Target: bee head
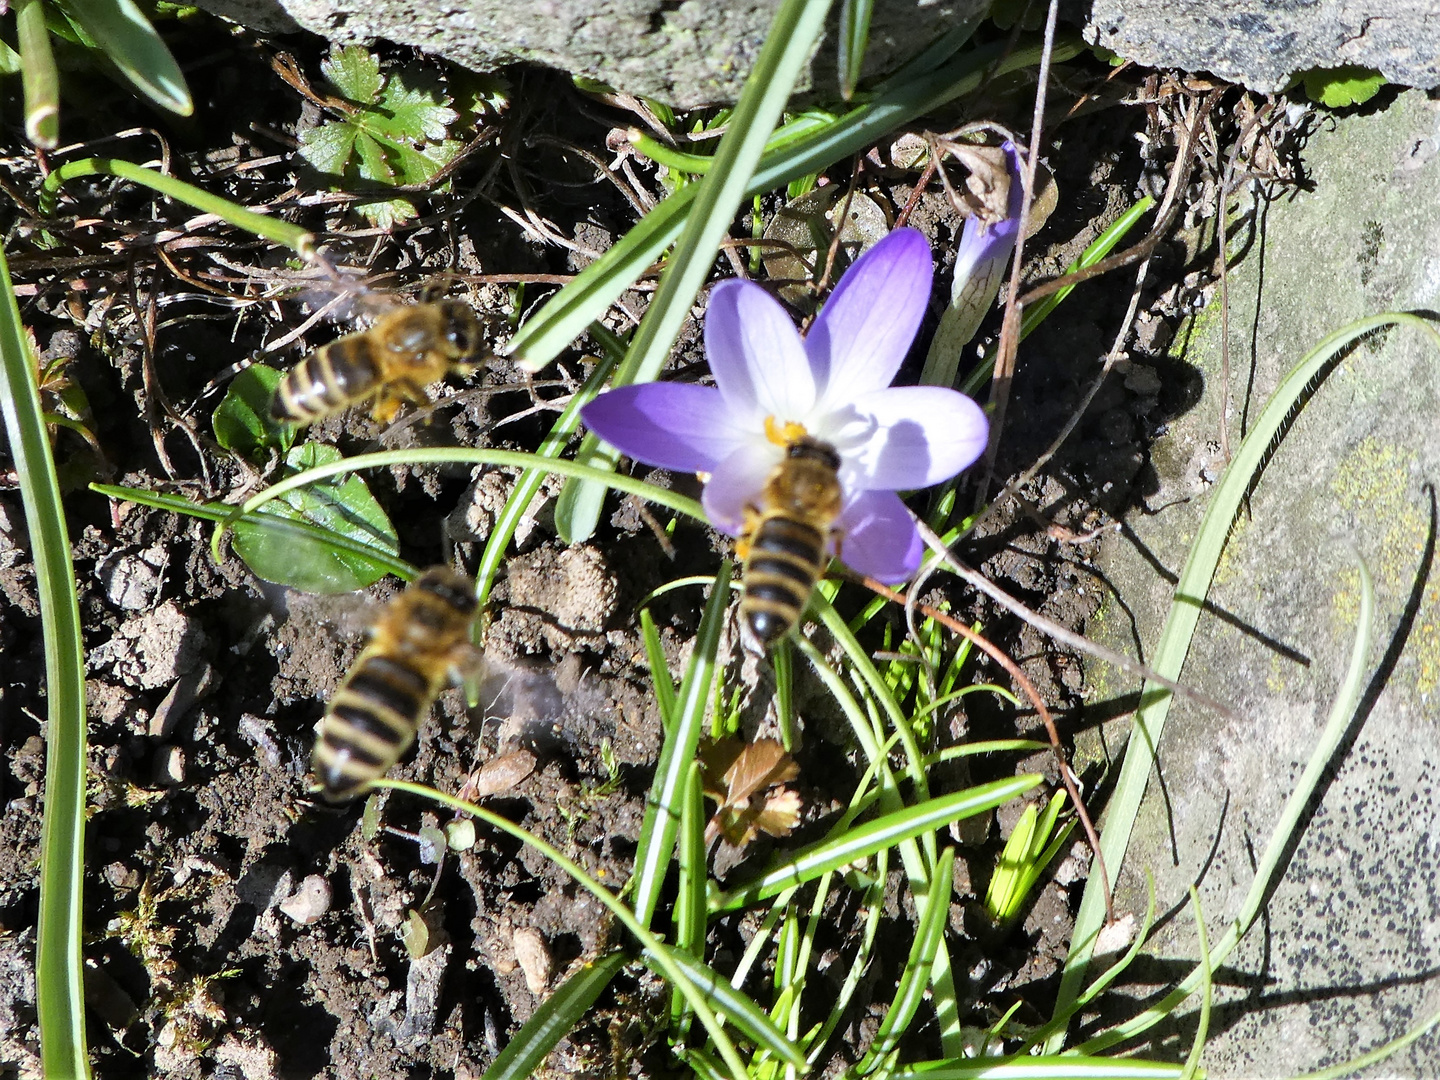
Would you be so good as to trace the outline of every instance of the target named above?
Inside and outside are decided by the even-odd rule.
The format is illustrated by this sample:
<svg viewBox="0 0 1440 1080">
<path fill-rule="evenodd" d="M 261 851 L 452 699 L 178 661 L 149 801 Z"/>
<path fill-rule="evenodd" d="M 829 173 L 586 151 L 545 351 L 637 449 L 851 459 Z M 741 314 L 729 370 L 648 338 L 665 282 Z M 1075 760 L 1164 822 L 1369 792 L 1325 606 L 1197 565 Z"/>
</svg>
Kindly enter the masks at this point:
<svg viewBox="0 0 1440 1080">
<path fill-rule="evenodd" d="M 832 471 L 838 471 L 841 463 L 838 452 L 829 444 L 808 436 L 803 436 L 789 443 L 786 449 L 786 456 L 793 461 L 805 460 L 818 462 Z"/>
<path fill-rule="evenodd" d="M 480 352 L 482 347 L 482 330 L 474 310 L 466 303 L 454 300 L 443 301 L 445 328 L 445 336 L 452 349 L 452 355 L 460 359 L 472 358 Z"/>
<path fill-rule="evenodd" d="M 437 566 L 427 570 L 416 579 L 410 587 L 430 593 L 442 600 L 448 607 L 467 615 L 475 610 L 477 604 L 474 582 L 467 576 L 444 566 Z"/>
</svg>

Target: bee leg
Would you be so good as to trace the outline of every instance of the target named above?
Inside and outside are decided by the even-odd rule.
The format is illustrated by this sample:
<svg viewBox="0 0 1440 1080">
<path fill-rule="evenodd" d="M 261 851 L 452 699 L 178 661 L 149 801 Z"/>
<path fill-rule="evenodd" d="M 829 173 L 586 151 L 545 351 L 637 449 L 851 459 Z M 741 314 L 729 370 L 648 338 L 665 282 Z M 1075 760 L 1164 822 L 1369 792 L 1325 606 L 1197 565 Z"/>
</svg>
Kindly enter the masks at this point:
<svg viewBox="0 0 1440 1080">
<path fill-rule="evenodd" d="M 449 671 L 453 685 L 461 685 L 468 681 L 480 681 L 486 673 L 488 665 L 481 650 L 468 641 L 455 646 L 447 656 Z"/>
<path fill-rule="evenodd" d="M 400 380 L 383 389 L 372 410 L 372 417 L 382 424 L 388 424 L 394 419 L 402 405 L 408 402 L 420 407 L 428 405 L 430 400 L 424 388 L 406 380 Z"/>
<path fill-rule="evenodd" d="M 386 390 L 379 394 L 371 411 L 371 417 L 383 425 L 388 425 L 396 416 L 404 400 L 398 395 Z"/>
<path fill-rule="evenodd" d="M 759 524 L 761 516 L 760 511 L 752 505 L 747 505 L 744 509 L 744 515 L 740 537 L 737 539 L 735 549 L 737 559 L 743 563 L 748 557 L 750 549 L 750 540 Z"/>
</svg>

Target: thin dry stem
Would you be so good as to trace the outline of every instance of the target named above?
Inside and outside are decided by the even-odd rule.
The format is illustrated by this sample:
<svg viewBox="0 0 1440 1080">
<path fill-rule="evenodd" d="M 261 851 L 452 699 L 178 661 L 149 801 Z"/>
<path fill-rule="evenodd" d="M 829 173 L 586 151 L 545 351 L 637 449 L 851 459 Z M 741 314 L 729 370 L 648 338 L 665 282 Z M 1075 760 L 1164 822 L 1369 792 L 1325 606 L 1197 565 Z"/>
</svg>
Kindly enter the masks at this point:
<svg viewBox="0 0 1440 1080">
<path fill-rule="evenodd" d="M 1008 673 L 1034 707 L 1045 727 L 1057 762 L 1061 778 L 1090 844 L 1101 879 L 1102 890 L 1106 899 L 1107 923 L 1114 920 L 1109 876 L 1100 847 L 1099 838 L 1085 806 L 1073 773 L 1068 764 L 1053 717 L 1033 684 L 1014 660 L 987 639 L 948 614 L 901 594 L 870 577 L 863 577 L 862 583 L 876 593 L 904 606 L 911 636 L 916 637 L 913 619 L 915 609 L 935 620 L 948 629 L 970 641 L 992 658 Z"/>
</svg>

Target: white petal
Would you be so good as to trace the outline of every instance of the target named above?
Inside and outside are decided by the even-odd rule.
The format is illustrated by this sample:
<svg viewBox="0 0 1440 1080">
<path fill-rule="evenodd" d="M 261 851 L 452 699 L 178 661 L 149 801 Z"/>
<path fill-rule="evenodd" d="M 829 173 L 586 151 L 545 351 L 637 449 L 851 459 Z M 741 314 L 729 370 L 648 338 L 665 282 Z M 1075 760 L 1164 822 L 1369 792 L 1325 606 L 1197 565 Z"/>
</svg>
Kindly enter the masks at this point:
<svg viewBox="0 0 1440 1080">
<path fill-rule="evenodd" d="M 857 407 L 875 422 L 874 435 L 860 448 L 846 456 L 846 466 L 853 471 L 854 484 L 862 489 L 899 491 L 921 489 L 948 479 L 975 461 L 987 446 L 989 426 L 985 413 L 973 400 L 951 389 L 927 386 L 890 388 L 876 393 Z"/>
<path fill-rule="evenodd" d="M 748 281 L 728 280 L 712 288 L 705 324 L 706 353 L 717 384 L 733 415 L 796 420 L 809 414 L 816 399 L 816 386 L 807 355 L 796 328 L 785 308 L 760 286 Z"/>
<path fill-rule="evenodd" d="M 758 438 L 733 452 L 718 466 L 705 486 L 702 495 L 702 502 L 708 518 L 716 528 L 731 535 L 740 535 L 743 529 L 747 508 L 758 510 L 762 491 L 770 475 L 783 458 L 784 451 L 781 447 L 762 438 Z"/>
</svg>

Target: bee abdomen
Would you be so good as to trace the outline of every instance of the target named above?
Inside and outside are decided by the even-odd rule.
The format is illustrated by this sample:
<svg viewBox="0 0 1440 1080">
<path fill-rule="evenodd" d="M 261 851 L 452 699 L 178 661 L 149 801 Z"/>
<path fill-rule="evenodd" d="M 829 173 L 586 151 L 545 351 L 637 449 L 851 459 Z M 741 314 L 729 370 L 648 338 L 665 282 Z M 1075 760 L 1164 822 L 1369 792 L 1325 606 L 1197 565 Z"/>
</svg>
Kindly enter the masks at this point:
<svg viewBox="0 0 1440 1080">
<path fill-rule="evenodd" d="M 379 374 L 368 349 L 341 340 L 308 355 L 281 378 L 271 402 L 271 417 L 279 421 L 306 423 L 345 408 L 363 398 L 376 386 Z"/>
<path fill-rule="evenodd" d="M 377 655 L 362 659 L 332 700 L 321 725 L 313 757 L 313 767 L 328 801 L 341 801 L 353 797 L 366 783 L 383 775 L 413 742 L 420 720 L 431 705 L 437 689 L 422 674 L 393 659 Z"/>
<path fill-rule="evenodd" d="M 751 633 L 767 647 L 786 633 L 798 620 L 823 569 L 826 539 L 824 534 L 808 524 L 775 516 L 763 519 L 750 538 L 750 551 L 744 566 L 744 590 L 741 602 L 741 615 Z"/>
</svg>

